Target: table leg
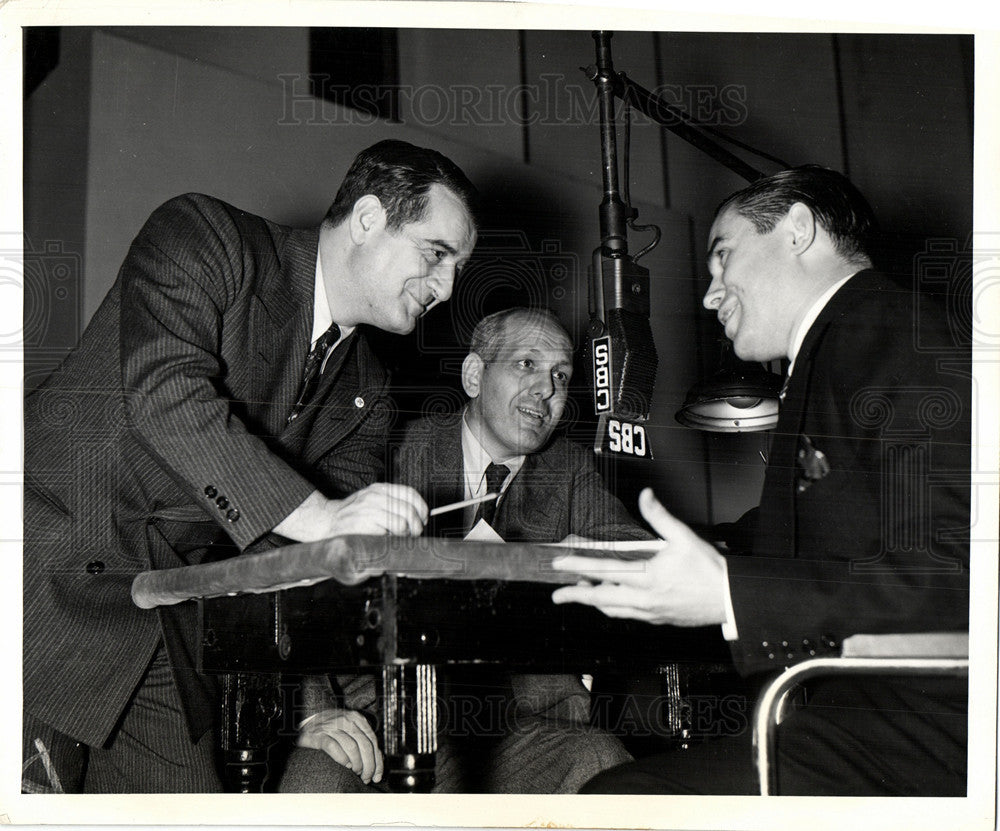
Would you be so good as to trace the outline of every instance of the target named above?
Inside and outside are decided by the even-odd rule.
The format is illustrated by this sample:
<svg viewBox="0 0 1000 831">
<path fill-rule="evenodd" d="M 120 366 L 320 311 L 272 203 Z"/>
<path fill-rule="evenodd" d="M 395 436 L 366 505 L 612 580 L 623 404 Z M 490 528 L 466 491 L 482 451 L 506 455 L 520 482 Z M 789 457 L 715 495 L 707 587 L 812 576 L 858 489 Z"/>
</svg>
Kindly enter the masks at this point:
<svg viewBox="0 0 1000 831">
<path fill-rule="evenodd" d="M 435 759 L 437 744 L 436 668 L 432 665 L 384 665 L 379 680 L 379 697 L 382 704 L 382 726 L 387 782 L 391 790 L 403 792 L 430 792 L 435 782 Z"/>
<path fill-rule="evenodd" d="M 233 673 L 222 676 L 222 696 L 221 743 L 223 767 L 223 784 L 227 792 L 248 793 L 261 793 L 268 778 L 268 752 L 274 740 L 274 727 L 281 714 L 280 676 L 248 673 Z"/>
</svg>

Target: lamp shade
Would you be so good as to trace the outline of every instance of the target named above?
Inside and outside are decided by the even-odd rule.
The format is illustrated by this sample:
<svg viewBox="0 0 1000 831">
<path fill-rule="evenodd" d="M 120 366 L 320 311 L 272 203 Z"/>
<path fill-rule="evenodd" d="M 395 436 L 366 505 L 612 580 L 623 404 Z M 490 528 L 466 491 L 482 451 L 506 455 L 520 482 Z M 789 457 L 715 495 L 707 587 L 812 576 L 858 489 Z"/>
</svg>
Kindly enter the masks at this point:
<svg viewBox="0 0 1000 831">
<path fill-rule="evenodd" d="M 756 432 L 773 428 L 778 421 L 779 398 L 783 377 L 766 370 L 760 365 L 731 359 L 727 361 L 724 356 L 724 367 L 708 379 L 693 386 L 689 392 L 682 407 L 675 415 L 676 420 L 684 426 L 712 432 Z"/>
</svg>

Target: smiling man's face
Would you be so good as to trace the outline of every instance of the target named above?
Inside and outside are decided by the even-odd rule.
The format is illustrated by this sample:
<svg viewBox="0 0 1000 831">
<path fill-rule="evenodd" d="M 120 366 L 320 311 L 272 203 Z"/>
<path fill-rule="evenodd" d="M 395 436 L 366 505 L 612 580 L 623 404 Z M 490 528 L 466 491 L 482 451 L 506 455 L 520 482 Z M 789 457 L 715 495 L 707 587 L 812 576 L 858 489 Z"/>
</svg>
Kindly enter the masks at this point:
<svg viewBox="0 0 1000 831">
<path fill-rule="evenodd" d="M 733 342 L 736 354 L 743 360 L 767 361 L 786 356 L 799 311 L 789 278 L 790 249 L 788 243 L 789 233 L 782 222 L 771 232 L 759 233 L 750 221 L 730 208 L 716 218 L 709 235 L 708 268 L 712 279 L 703 301 L 705 308 L 715 311 L 727 337 Z"/>
<path fill-rule="evenodd" d="M 426 214 L 419 220 L 395 229 L 387 228 L 385 213 L 380 208 L 361 220 L 371 222 L 371 228 L 365 226 L 364 242 L 353 254 L 353 294 L 362 307 L 357 320 L 397 334 L 407 334 L 413 330 L 419 318 L 435 305 L 450 299 L 456 277 L 470 257 L 476 241 L 476 229 L 468 209 L 456 195 L 442 185 L 434 184 L 429 188 Z"/>
<path fill-rule="evenodd" d="M 509 318 L 505 323 L 503 343 L 496 358 L 487 363 L 474 353 L 467 357 L 463 383 L 471 399 L 468 412 L 469 426 L 494 461 L 499 462 L 511 457 L 533 453 L 544 447 L 561 418 L 565 407 L 572 370 L 572 345 L 566 332 L 551 321 L 522 315 Z"/>
</svg>

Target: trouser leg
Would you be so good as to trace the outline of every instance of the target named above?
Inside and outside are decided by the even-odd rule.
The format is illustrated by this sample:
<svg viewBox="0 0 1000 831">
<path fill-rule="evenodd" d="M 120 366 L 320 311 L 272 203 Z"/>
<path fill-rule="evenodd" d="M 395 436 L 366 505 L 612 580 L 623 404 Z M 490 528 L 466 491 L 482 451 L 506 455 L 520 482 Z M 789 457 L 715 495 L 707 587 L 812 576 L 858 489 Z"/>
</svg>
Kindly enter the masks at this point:
<svg viewBox="0 0 1000 831">
<path fill-rule="evenodd" d="M 296 747 L 290 752 L 278 785 L 278 792 L 283 793 L 380 793 L 389 791 L 384 783 L 365 784 L 357 774 L 335 761 L 325 751 Z"/>
<path fill-rule="evenodd" d="M 487 792 L 543 794 L 576 793 L 583 784 L 602 771 L 633 760 L 619 739 L 607 732 L 583 723 L 534 717 L 521 720 L 495 747 L 489 758 L 485 784 Z"/>
<path fill-rule="evenodd" d="M 710 739 L 686 748 L 678 748 L 606 770 L 581 787 L 580 793 L 643 794 L 709 794 L 750 795 L 759 793 L 755 770 L 752 763 L 752 737 L 748 729 L 737 735 Z"/>
<path fill-rule="evenodd" d="M 777 730 L 778 794 L 820 796 L 961 796 L 966 793 L 967 719 L 967 688 L 964 681 L 945 679 L 868 679 L 864 684 L 848 679 L 813 685 L 808 705 L 791 712 Z M 659 754 L 601 773 L 582 788 L 585 793 L 708 794 L 759 794 L 750 727 L 738 735 L 710 740 L 690 748 Z"/>
<path fill-rule="evenodd" d="M 215 738 L 211 730 L 196 742 L 192 742 L 165 650 L 161 647 L 155 654 L 149 668 L 108 744 L 101 748 L 91 748 L 84 788 L 86 793 L 143 793 L 220 792 L 222 788 L 217 768 Z"/>
</svg>

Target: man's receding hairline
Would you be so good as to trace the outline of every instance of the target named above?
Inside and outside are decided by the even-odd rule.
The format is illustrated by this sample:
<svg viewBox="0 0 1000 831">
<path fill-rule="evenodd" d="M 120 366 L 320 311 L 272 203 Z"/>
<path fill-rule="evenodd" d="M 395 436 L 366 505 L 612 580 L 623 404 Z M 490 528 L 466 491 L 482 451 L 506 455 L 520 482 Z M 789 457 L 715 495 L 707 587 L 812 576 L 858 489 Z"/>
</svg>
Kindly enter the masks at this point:
<svg viewBox="0 0 1000 831">
<path fill-rule="evenodd" d="M 548 314 L 538 311 L 531 310 L 523 311 L 519 310 L 511 314 L 502 321 L 503 345 L 508 344 L 509 329 L 517 319 L 530 323 L 541 324 L 551 332 L 563 339 L 571 352 L 573 348 L 572 339 L 565 330 L 561 323 Z"/>
<path fill-rule="evenodd" d="M 498 321 L 500 327 L 492 340 L 486 338 L 477 349 L 475 330 L 473 334 L 473 341 L 468 352 L 477 356 L 486 363 L 494 361 L 506 350 L 513 348 L 510 343 L 511 335 L 510 327 L 520 320 L 534 323 L 543 322 L 551 333 L 557 335 L 563 340 L 568 356 L 568 362 L 572 367 L 574 346 L 572 338 L 558 319 L 553 313 L 538 309 L 525 308 L 521 309 L 502 310 L 494 314 L 503 316 L 502 320 Z M 475 327 L 478 332 L 483 321 Z M 488 314 L 483 320 L 493 316 Z"/>
</svg>

